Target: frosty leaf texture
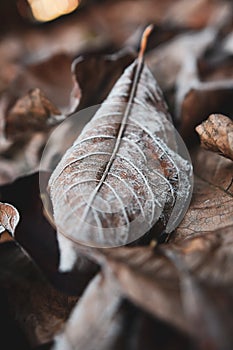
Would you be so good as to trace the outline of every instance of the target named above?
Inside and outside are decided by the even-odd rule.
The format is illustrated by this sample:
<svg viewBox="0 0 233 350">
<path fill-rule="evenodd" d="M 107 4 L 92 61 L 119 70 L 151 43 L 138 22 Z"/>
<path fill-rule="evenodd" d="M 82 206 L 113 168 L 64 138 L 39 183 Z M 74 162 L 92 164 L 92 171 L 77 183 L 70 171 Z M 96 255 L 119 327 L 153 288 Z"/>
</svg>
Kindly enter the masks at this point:
<svg viewBox="0 0 233 350">
<path fill-rule="evenodd" d="M 141 58 L 137 58 L 125 71 L 115 85 L 107 98 L 73 144 L 67 151 L 54 171 L 49 182 L 49 190 L 53 206 L 54 220 L 59 232 L 74 241 L 85 245 L 101 247 L 109 247 L 125 245 L 140 238 L 158 222 L 164 229 L 169 222 L 168 231 L 172 230 L 175 223 L 181 216 L 190 199 L 192 166 L 189 161 L 182 158 L 178 153 L 177 136 L 161 92 L 153 76 Z"/>
</svg>

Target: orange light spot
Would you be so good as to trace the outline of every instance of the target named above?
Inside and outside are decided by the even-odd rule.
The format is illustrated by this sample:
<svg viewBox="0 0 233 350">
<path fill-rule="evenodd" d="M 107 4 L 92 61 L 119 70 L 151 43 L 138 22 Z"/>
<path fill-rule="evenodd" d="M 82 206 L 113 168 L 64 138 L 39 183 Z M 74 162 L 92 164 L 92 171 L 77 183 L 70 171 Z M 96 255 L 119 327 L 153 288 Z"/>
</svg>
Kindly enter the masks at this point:
<svg viewBox="0 0 233 350">
<path fill-rule="evenodd" d="M 33 14 L 34 18 L 39 21 L 44 22 L 50 21 L 56 18 L 66 14 L 70 13 L 75 10 L 78 6 L 79 4 L 79 0 L 28 0 L 29 3 Z"/>
</svg>

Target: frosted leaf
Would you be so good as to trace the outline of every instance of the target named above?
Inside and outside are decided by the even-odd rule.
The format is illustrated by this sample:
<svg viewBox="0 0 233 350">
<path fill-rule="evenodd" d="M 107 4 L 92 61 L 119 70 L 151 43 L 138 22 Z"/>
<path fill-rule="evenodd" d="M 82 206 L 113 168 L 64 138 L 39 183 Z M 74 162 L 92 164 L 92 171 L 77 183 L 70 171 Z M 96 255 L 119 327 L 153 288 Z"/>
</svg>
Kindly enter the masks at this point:
<svg viewBox="0 0 233 350">
<path fill-rule="evenodd" d="M 109 247 L 124 245 L 140 238 L 158 222 L 162 228 L 168 232 L 172 231 L 182 218 L 189 204 L 192 187 L 192 166 L 186 149 L 174 128 L 161 92 L 153 76 L 142 60 L 138 59 L 126 69 L 124 73 L 114 86 L 108 97 L 85 126 L 70 148 L 66 152 L 55 169 L 49 181 L 49 191 L 52 203 L 54 219 L 58 232 L 72 241 L 90 246 Z M 184 155 L 177 154 L 181 146 Z"/>
</svg>

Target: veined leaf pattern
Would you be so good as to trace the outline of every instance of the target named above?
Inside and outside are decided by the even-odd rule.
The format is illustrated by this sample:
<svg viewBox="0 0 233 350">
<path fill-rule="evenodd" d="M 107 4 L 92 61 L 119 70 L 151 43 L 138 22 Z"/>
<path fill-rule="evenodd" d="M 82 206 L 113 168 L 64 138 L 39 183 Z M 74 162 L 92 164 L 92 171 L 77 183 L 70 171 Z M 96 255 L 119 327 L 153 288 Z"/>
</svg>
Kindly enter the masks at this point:
<svg viewBox="0 0 233 350">
<path fill-rule="evenodd" d="M 127 68 L 115 85 L 107 98 L 76 140 L 71 148 L 65 154 L 50 178 L 49 187 L 54 213 L 54 218 L 58 231 L 72 240 L 86 245 L 106 247 L 124 245 L 137 239 L 150 229 L 158 220 L 162 221 L 164 228 L 170 217 L 170 226 L 178 217 L 189 196 L 191 185 L 190 181 L 191 167 L 190 163 L 177 154 L 177 141 L 173 125 L 161 92 L 152 74 L 143 61 L 143 55 L 141 52 L 138 58 Z"/>
</svg>

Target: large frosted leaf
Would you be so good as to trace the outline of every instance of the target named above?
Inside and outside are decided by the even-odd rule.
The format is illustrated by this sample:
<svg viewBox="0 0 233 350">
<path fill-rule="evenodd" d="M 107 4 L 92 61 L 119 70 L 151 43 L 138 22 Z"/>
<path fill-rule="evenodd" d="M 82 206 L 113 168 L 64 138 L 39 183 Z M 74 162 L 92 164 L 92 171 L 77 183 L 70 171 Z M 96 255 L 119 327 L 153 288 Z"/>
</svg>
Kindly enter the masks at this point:
<svg viewBox="0 0 233 350">
<path fill-rule="evenodd" d="M 49 185 L 54 214 L 54 219 L 58 232 L 76 242 L 91 246 L 108 247 L 124 245 L 137 239 L 144 235 L 156 222 L 160 222 L 160 230 L 168 225 L 168 231 L 172 230 L 180 218 L 190 198 L 191 182 L 191 164 L 178 154 L 177 136 L 160 90 L 154 78 L 140 56 L 125 71 L 113 88 L 108 97 L 98 110 L 92 119 L 85 127 L 70 149 L 66 152 L 50 178 Z"/>
</svg>

